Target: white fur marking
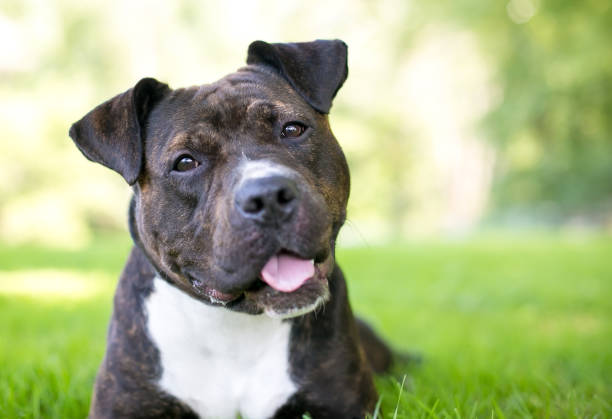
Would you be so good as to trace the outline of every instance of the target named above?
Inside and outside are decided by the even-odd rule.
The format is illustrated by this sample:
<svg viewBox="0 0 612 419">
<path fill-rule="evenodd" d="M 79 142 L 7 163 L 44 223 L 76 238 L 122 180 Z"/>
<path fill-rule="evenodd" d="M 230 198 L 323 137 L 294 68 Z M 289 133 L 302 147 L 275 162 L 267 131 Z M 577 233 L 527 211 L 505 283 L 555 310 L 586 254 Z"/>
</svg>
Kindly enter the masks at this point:
<svg viewBox="0 0 612 419">
<path fill-rule="evenodd" d="M 187 404 L 202 418 L 236 418 L 238 414 L 246 419 L 269 418 L 296 390 L 296 386 L 289 377 L 289 346 L 290 324 L 264 315 L 255 316 L 234 312 L 222 307 L 213 307 L 196 300 L 159 278 L 155 278 L 153 291 L 145 303 L 148 316 L 148 330 L 151 338 L 159 350 L 162 374 L 158 384 L 162 389 Z"/>
<path fill-rule="evenodd" d="M 287 167 L 268 160 L 256 160 L 254 161 L 246 161 L 241 164 L 239 168 L 241 175 L 239 184 L 247 180 L 251 179 L 277 175 L 291 177 L 296 177 L 296 172 Z"/>
</svg>

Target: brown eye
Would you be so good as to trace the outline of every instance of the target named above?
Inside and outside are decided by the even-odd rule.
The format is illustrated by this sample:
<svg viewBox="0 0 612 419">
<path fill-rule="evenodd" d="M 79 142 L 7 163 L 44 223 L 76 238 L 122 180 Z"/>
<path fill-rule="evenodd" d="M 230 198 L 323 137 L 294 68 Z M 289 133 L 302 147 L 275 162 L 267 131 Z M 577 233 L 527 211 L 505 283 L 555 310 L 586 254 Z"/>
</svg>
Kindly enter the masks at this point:
<svg viewBox="0 0 612 419">
<path fill-rule="evenodd" d="M 195 160 L 192 156 L 188 155 L 182 155 L 175 161 L 174 165 L 173 170 L 180 172 L 185 172 L 194 169 L 199 166 L 199 162 Z"/>
<path fill-rule="evenodd" d="M 306 130 L 306 126 L 298 122 L 290 122 L 284 126 L 281 132 L 281 138 L 289 138 L 291 139 L 300 137 Z"/>
</svg>

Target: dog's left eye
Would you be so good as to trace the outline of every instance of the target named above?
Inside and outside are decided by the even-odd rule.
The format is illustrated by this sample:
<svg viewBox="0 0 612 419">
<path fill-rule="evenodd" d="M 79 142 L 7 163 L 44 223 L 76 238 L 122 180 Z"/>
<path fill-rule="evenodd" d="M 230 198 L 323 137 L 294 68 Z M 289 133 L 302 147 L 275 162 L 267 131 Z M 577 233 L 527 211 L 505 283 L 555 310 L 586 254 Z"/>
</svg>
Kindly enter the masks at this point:
<svg viewBox="0 0 612 419">
<path fill-rule="evenodd" d="M 283 139 L 287 138 L 291 139 L 300 137 L 306 130 L 307 128 L 305 125 L 298 122 L 291 122 L 284 125 L 280 135 Z"/>
<path fill-rule="evenodd" d="M 175 162 L 173 167 L 173 171 L 184 172 L 195 169 L 200 163 L 191 156 L 189 155 L 181 155 Z"/>
</svg>

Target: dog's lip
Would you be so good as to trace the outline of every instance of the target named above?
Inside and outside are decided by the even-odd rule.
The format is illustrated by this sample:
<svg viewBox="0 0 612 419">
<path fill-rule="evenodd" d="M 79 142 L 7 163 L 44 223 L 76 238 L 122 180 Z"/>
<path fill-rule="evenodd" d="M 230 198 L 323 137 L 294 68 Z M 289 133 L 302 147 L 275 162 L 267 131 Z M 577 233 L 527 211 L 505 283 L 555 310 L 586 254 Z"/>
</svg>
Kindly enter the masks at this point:
<svg viewBox="0 0 612 419">
<path fill-rule="evenodd" d="M 211 302 L 216 303 L 220 303 L 224 305 L 233 301 L 241 297 L 242 293 L 225 293 L 218 290 L 212 287 L 205 285 L 202 281 L 198 279 L 192 278 L 191 281 L 193 287 L 198 294 L 207 296 Z"/>
</svg>

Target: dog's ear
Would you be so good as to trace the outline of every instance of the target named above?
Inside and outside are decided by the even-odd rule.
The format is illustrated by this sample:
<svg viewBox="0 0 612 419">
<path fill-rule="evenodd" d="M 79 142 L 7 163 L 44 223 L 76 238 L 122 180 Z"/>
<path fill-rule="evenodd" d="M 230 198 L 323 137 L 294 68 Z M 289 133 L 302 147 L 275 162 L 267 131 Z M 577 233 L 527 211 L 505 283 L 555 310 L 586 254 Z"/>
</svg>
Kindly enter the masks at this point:
<svg viewBox="0 0 612 419">
<path fill-rule="evenodd" d="M 90 160 L 101 164 L 121 174 L 129 185 L 134 185 L 140 173 L 143 157 L 143 128 L 147 117 L 154 105 L 170 91 L 168 86 L 152 78 L 146 78 L 141 80 L 132 88 L 99 105 L 70 127 L 69 134 L 81 152 Z"/>
<path fill-rule="evenodd" d="M 249 46 L 247 60 L 247 64 L 264 65 L 272 68 L 288 81 L 293 88 L 315 109 L 322 113 L 328 113 L 331 107 L 332 101 L 348 75 L 347 58 L 347 47 L 345 43 L 339 40 L 317 40 L 313 42 L 297 43 L 281 43 L 271 44 L 261 41 L 255 41 Z"/>
</svg>

